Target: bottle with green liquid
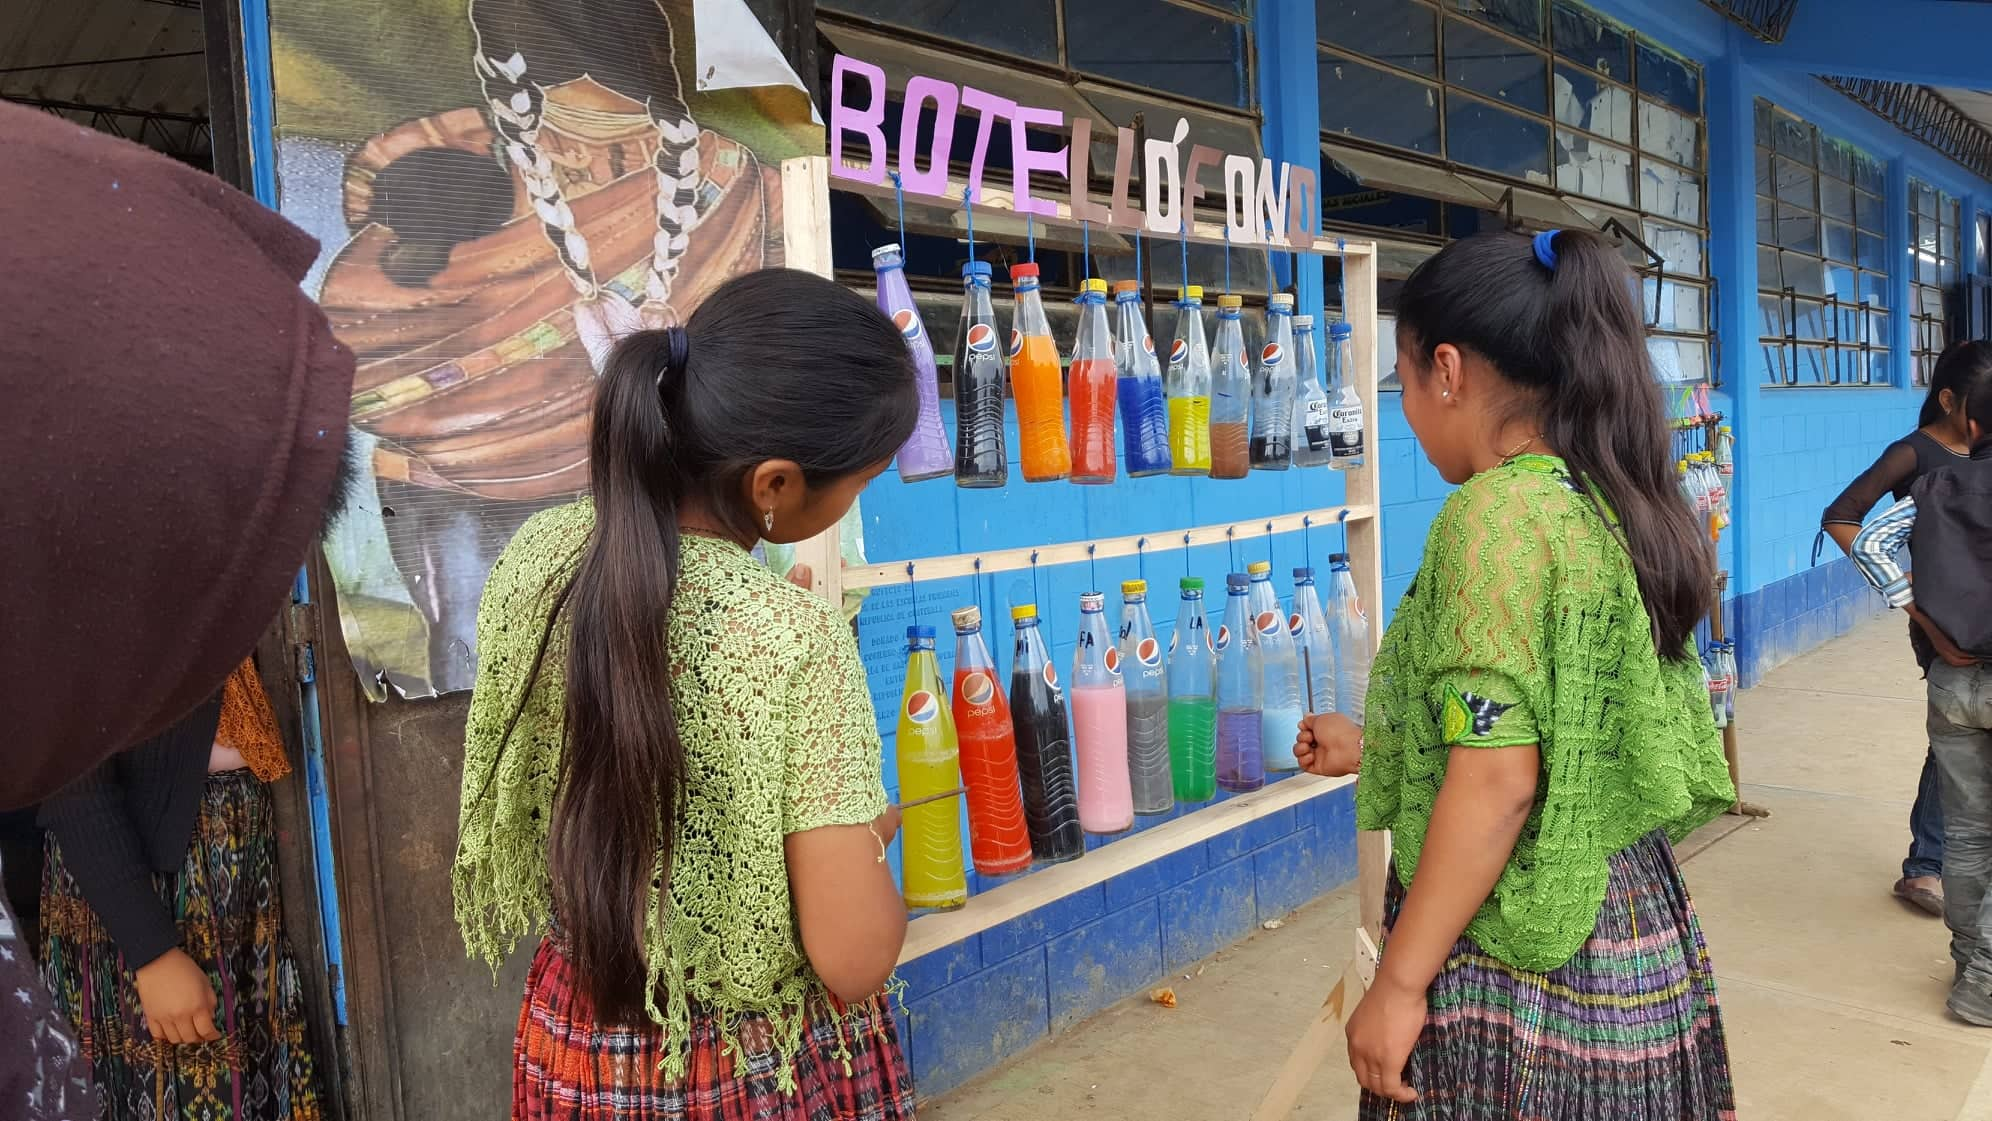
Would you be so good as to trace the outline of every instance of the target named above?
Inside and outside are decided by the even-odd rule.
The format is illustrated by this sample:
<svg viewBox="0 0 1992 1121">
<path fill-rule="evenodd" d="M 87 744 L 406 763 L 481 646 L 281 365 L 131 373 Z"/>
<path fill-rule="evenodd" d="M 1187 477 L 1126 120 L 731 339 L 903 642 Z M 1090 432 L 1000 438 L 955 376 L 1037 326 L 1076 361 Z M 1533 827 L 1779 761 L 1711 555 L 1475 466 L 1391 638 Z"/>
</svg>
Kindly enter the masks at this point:
<svg viewBox="0 0 1992 1121">
<path fill-rule="evenodd" d="M 957 737 L 935 656 L 935 629 L 929 625 L 908 627 L 908 661 L 896 743 L 900 801 L 907 804 L 962 786 Z M 952 797 L 905 809 L 902 820 L 902 892 L 908 908 L 916 910 L 951 910 L 965 905 L 967 893 L 960 822 L 960 801 Z"/>
<path fill-rule="evenodd" d="M 1167 675 L 1169 748 L 1175 798 L 1180 802 L 1204 802 L 1215 796 L 1215 731 L 1216 709 L 1213 650 L 1204 607 L 1204 580 L 1187 576 L 1180 581 L 1181 598 L 1177 622 L 1171 642 Z"/>
</svg>

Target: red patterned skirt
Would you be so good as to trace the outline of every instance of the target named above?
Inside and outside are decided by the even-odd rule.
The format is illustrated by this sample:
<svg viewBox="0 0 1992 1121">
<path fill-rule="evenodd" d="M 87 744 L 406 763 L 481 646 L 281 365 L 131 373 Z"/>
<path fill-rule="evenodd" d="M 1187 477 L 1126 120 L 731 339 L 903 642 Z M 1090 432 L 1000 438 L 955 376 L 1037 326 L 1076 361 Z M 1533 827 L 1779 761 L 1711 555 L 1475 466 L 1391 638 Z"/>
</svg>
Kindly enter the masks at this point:
<svg viewBox="0 0 1992 1121">
<path fill-rule="evenodd" d="M 733 1034 L 739 1046 L 730 1053 L 717 1015 L 694 1008 L 685 1077 L 667 1082 L 660 1068 L 666 1045 L 659 1025 L 607 1026 L 596 1023 L 591 1004 L 577 986 L 571 964 L 551 938 L 543 940 L 530 969 L 515 1043 L 513 1121 L 899 1121 L 914 1117 L 912 1082 L 885 996 L 848 1008 L 820 991 L 810 998 L 800 1051 L 790 1060 L 778 1054 L 768 1019 L 750 1014 L 736 1017 Z M 793 1070 L 795 1092 L 785 1094 L 778 1086 L 784 1065 Z"/>
</svg>

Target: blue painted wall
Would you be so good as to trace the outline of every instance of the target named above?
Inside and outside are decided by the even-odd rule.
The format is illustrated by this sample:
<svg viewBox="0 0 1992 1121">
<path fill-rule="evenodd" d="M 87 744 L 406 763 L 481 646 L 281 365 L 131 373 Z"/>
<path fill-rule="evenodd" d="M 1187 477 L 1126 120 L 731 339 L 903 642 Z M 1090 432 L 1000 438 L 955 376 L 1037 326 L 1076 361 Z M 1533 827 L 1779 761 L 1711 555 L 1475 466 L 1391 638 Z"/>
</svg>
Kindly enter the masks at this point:
<svg viewBox="0 0 1992 1121">
<path fill-rule="evenodd" d="M 1721 545 L 1722 564 L 1732 573 L 1728 626 L 1739 642 L 1745 682 L 1881 608 L 1831 544 L 1826 563 L 1809 563 L 1820 509 L 1889 442 L 1911 428 L 1921 396 L 1898 365 L 1896 388 L 1761 390 L 1757 351 L 1752 102 L 1761 95 L 1890 162 L 1891 256 L 1906 265 L 1908 238 L 1904 184 L 1913 175 L 1967 200 L 1964 229 L 1971 230 L 1972 198 L 1992 198 L 1992 188 L 1807 76 L 1810 70 L 1885 77 L 1927 48 L 1930 22 L 1970 6 L 1907 0 L 1885 21 L 1854 0 L 1806 0 L 1791 52 L 1758 44 L 1696 0 L 1595 0 L 1592 5 L 1704 65 L 1708 91 L 1710 246 L 1722 390 L 1713 396 L 1739 435 L 1739 463 L 1733 485 L 1736 523 Z M 1351 878 L 1354 870 L 1353 817 L 1347 790 L 1151 864 L 906 966 L 907 1016 L 901 1021 L 922 1095 L 941 1093 L 1027 1047 Z M 951 670 L 946 611 L 980 602 L 1000 668 L 1009 667 L 1008 605 L 1040 602 L 1060 672 L 1069 672 L 1078 593 L 1139 576 L 1150 580 L 1157 625 L 1166 634 L 1175 618 L 1174 578 L 1190 573 L 1214 585 L 1210 609 L 1221 612 L 1221 575 L 1268 558 L 1280 573 L 1339 548 L 1337 530 L 1244 539 L 1187 553 L 1160 531 L 1169 526 L 1255 518 L 1342 501 L 1340 477 L 1309 470 L 1236 482 L 1124 479 L 1112 488 L 1046 486 L 971 493 L 938 482 L 907 487 L 888 475 L 864 495 L 866 544 L 874 561 L 1157 531 L 1140 557 L 941 582 L 912 573 L 908 585 L 875 591 L 859 621 L 860 638 L 888 746 L 887 785 L 894 786 L 891 746 L 903 677 L 903 629 L 914 620 L 941 628 L 943 673 Z M 1269 157 L 1318 168 L 1314 4 L 1261 1 L 1254 30 Z M 1376 616 L 1386 621 L 1416 567 L 1430 522 L 1449 490 L 1422 456 L 1391 394 L 1372 423 L 1384 504 L 1384 602 Z M 1322 273 L 1314 262 L 1298 276 L 1301 310 L 1320 313 Z M 1891 306 L 1908 307 L 1908 270 L 1897 268 Z M 1907 355 L 1907 317 L 1898 313 L 1894 357 Z M 1861 35 L 1821 35 L 1817 29 L 1859 25 Z"/>
</svg>

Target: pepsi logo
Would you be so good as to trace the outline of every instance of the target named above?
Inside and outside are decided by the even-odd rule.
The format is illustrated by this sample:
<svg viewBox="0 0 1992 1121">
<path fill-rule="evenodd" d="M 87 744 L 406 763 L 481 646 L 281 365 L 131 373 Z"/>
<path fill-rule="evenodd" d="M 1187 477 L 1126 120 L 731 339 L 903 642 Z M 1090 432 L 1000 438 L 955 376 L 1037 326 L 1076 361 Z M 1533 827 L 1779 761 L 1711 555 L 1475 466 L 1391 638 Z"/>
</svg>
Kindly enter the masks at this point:
<svg viewBox="0 0 1992 1121">
<path fill-rule="evenodd" d="M 978 323 L 971 326 L 967 333 L 966 344 L 969 351 L 979 354 L 986 354 L 994 351 L 996 343 L 995 329 L 988 324 Z"/>
<path fill-rule="evenodd" d="M 1045 682 L 1048 686 L 1054 690 L 1058 689 L 1058 682 L 1055 668 L 1051 663 L 1047 662 L 1043 670 L 1042 675 Z"/>
<path fill-rule="evenodd" d="M 1186 342 L 1180 338 L 1173 342 L 1169 355 L 1169 361 L 1173 364 L 1185 362 L 1188 356 L 1188 347 Z"/>
<path fill-rule="evenodd" d="M 1143 665 L 1152 667 L 1158 665 L 1161 659 L 1161 653 L 1158 641 L 1152 637 L 1142 639 L 1137 645 L 1135 653 L 1137 658 Z"/>
<path fill-rule="evenodd" d="M 935 693 L 924 690 L 913 692 L 906 700 L 905 716 L 916 725 L 924 725 L 934 721 L 940 712 L 940 701 Z"/>
<path fill-rule="evenodd" d="M 1230 640 L 1230 634 L 1228 625 L 1221 625 L 1217 634 L 1215 642 L 1215 648 L 1221 651 L 1228 647 Z"/>
<path fill-rule="evenodd" d="M 1180 632 L 1172 631 L 1172 635 L 1168 650 L 1172 656 L 1177 648 Z"/>
<path fill-rule="evenodd" d="M 970 705 L 979 706 L 987 704 L 992 700 L 995 694 L 995 687 L 993 681 L 987 674 L 976 672 L 968 675 L 964 678 L 958 694 L 961 699 Z"/>
<path fill-rule="evenodd" d="M 1267 367 L 1274 367 L 1281 363 L 1285 354 L 1284 350 L 1277 342 L 1269 342 L 1264 345 L 1261 354 L 1262 364 Z"/>
<path fill-rule="evenodd" d="M 1254 622 L 1259 633 L 1269 635 L 1276 633 L 1282 621 L 1278 611 L 1263 611 L 1257 615 Z"/>
<path fill-rule="evenodd" d="M 1156 352 L 1152 336 L 1144 335 L 1142 342 L 1143 347 L 1146 353 L 1152 357 Z"/>
<path fill-rule="evenodd" d="M 1289 616 L 1288 624 L 1290 633 L 1297 637 L 1301 635 L 1305 626 L 1305 621 L 1300 613 L 1294 613 Z"/>
<path fill-rule="evenodd" d="M 1121 658 L 1117 648 L 1109 647 L 1104 653 L 1104 664 L 1109 673 L 1118 675 L 1120 671 Z"/>
<path fill-rule="evenodd" d="M 921 336 L 923 329 L 916 311 L 910 308 L 903 308 L 893 313 L 892 320 L 904 338 L 910 341 L 918 340 Z"/>
<path fill-rule="evenodd" d="M 1013 329 L 1010 336 L 1008 351 L 1008 356 L 1014 359 L 1020 354 L 1024 344 L 1024 336 L 1021 331 Z"/>
</svg>

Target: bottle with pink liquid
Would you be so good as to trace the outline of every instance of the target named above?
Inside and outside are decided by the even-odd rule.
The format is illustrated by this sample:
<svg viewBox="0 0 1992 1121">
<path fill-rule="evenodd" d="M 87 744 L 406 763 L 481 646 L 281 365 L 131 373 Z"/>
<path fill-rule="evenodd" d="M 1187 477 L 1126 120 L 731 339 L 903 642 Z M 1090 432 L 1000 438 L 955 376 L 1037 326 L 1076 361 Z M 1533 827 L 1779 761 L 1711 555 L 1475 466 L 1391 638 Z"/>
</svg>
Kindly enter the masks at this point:
<svg viewBox="0 0 1992 1121">
<path fill-rule="evenodd" d="M 916 427 L 897 454 L 898 473 L 906 483 L 953 475 L 954 455 L 941 419 L 936 364 L 932 343 L 917 311 L 904 270 L 904 257 L 900 244 L 885 245 L 873 251 L 878 305 L 899 330 L 915 360 L 920 411 Z"/>
<path fill-rule="evenodd" d="M 1118 649 L 1104 614 L 1104 595 L 1095 591 L 1081 596 L 1082 617 L 1076 645 L 1071 699 L 1078 770 L 1079 819 L 1085 832 L 1097 834 L 1116 834 L 1133 827 L 1133 809 L 1128 758 L 1128 734 L 1125 692 Z"/>
</svg>

